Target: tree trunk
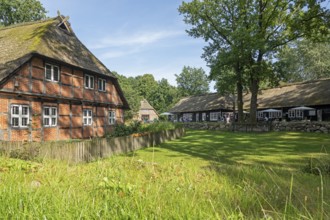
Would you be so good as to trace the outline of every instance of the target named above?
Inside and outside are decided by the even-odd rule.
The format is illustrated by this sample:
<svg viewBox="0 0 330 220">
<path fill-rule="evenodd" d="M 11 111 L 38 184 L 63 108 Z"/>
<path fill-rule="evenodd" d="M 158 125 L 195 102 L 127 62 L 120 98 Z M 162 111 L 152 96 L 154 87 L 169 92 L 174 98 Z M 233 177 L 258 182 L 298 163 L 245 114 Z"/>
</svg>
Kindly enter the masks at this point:
<svg viewBox="0 0 330 220">
<path fill-rule="evenodd" d="M 257 102 L 258 98 L 259 84 L 258 80 L 253 78 L 252 80 L 251 78 L 251 84 L 250 88 L 251 92 L 250 107 L 250 122 L 252 123 L 256 123 L 257 121 L 257 116 L 256 118 L 257 112 Z"/>
<path fill-rule="evenodd" d="M 243 106 L 243 87 L 241 83 L 239 82 L 237 82 L 237 101 L 238 117 L 238 122 L 242 122 L 244 121 Z"/>
</svg>

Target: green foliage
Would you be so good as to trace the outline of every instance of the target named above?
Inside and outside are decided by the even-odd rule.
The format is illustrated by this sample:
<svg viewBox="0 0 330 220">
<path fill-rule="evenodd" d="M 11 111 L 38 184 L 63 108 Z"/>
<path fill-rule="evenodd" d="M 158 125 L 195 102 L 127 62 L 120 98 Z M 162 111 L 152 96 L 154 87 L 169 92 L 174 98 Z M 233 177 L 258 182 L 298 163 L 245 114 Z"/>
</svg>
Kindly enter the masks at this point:
<svg viewBox="0 0 330 220">
<path fill-rule="evenodd" d="M 56 161 L 44 161 L 40 163 L 33 163 L 4 157 L 0 157 L 0 216 L 4 219 L 170 219 L 329 219 L 330 215 L 330 183 L 330 176 L 317 176 L 301 172 L 301 168 L 310 156 L 321 156 L 320 149 L 322 145 L 329 150 L 329 134 L 291 133 L 228 133 L 217 131 L 188 131 L 186 136 L 163 144 L 158 147 L 148 148 L 124 155 L 119 155 L 91 163 L 74 165 Z"/>
<path fill-rule="evenodd" d="M 0 26 L 2 25 L 7 26 L 13 24 L 24 22 L 40 20 L 46 18 L 46 11 L 42 4 L 37 0 L 0 0 Z"/>
<path fill-rule="evenodd" d="M 20 148 L 18 148 L 10 152 L 10 157 L 13 158 L 24 160 L 36 160 L 38 157 L 41 145 L 37 145 L 39 144 L 29 146 L 22 144 L 24 145 Z"/>
<path fill-rule="evenodd" d="M 158 113 L 166 112 L 168 110 L 180 99 L 177 88 L 169 84 L 166 79 L 162 79 L 157 82 L 151 74 L 145 74 L 141 76 L 133 77 L 126 77 L 115 72 L 113 72 L 118 78 L 120 84 L 123 90 L 125 96 L 132 110 L 125 111 L 125 119 L 130 120 L 134 119 L 138 112 L 140 107 L 140 101 L 144 98 L 153 106 Z"/>
<path fill-rule="evenodd" d="M 156 122 L 148 124 L 143 124 L 139 121 L 132 121 L 129 125 L 121 124 L 119 124 L 115 125 L 114 130 L 109 136 L 112 137 L 118 137 L 130 135 L 136 133 L 142 133 L 157 132 L 165 130 L 174 129 L 179 127 L 180 125 L 169 122 Z"/>
<path fill-rule="evenodd" d="M 182 71 L 179 75 L 175 75 L 179 91 L 181 96 L 187 96 L 205 94 L 209 92 L 209 80 L 206 75 L 204 70 L 201 68 L 195 68 L 187 66 L 184 66 L 183 70 Z"/>
<path fill-rule="evenodd" d="M 283 81 L 290 82 L 298 82 L 307 80 L 311 80 L 323 78 L 330 77 L 330 43 L 324 43 L 312 42 L 308 40 L 299 40 L 301 41 L 296 41 L 288 45 L 282 49 L 277 57 L 278 61 L 276 64 L 279 72 L 282 77 Z"/>
</svg>

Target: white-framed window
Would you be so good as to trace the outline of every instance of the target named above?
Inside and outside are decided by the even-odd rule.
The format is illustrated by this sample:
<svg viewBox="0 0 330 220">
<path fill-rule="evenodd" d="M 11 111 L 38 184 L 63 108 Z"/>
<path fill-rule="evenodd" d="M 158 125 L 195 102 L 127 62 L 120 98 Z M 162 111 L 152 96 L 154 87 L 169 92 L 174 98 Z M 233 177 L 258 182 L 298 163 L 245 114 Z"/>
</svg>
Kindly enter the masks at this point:
<svg viewBox="0 0 330 220">
<path fill-rule="evenodd" d="M 92 125 L 92 120 L 93 122 L 92 115 L 92 110 L 90 109 L 84 109 L 83 112 L 83 125 Z"/>
<path fill-rule="evenodd" d="M 98 90 L 100 91 L 104 91 L 102 92 L 106 91 L 106 80 L 104 79 L 98 79 Z"/>
<path fill-rule="evenodd" d="M 49 64 L 45 64 L 45 79 L 49 81 L 58 82 L 59 80 L 60 74 L 59 67 L 55 65 Z"/>
<path fill-rule="evenodd" d="M 43 125 L 46 127 L 52 127 L 57 126 L 57 108 L 55 107 L 44 107 L 43 116 Z"/>
<path fill-rule="evenodd" d="M 115 111 L 109 111 L 109 123 L 110 125 L 114 125 L 116 121 Z"/>
<path fill-rule="evenodd" d="M 94 76 L 88 75 L 86 74 L 84 78 L 85 82 L 85 88 L 92 89 L 94 89 Z"/>
<path fill-rule="evenodd" d="M 260 111 L 258 111 L 257 114 L 257 118 L 259 119 L 263 119 L 264 117 L 264 112 Z"/>
<path fill-rule="evenodd" d="M 199 113 L 196 113 L 196 122 L 199 122 Z"/>
<path fill-rule="evenodd" d="M 183 116 L 183 120 L 184 122 L 188 122 L 192 121 L 193 114 L 191 113 L 184 113 Z"/>
<path fill-rule="evenodd" d="M 206 121 L 206 113 L 202 113 L 202 121 Z"/>
<path fill-rule="evenodd" d="M 288 113 L 288 117 L 291 118 L 299 118 L 297 119 L 301 118 L 299 119 L 303 118 L 303 111 L 298 109 L 294 110 L 289 110 Z"/>
<path fill-rule="evenodd" d="M 210 115 L 210 121 L 217 121 L 218 119 L 219 114 L 220 116 L 220 112 L 211 112 Z"/>
<path fill-rule="evenodd" d="M 270 119 L 275 118 L 282 118 L 282 112 L 269 112 L 269 117 Z"/>
<path fill-rule="evenodd" d="M 20 128 L 24 128 L 28 127 L 29 123 L 29 106 L 25 105 L 11 105 L 11 126 L 13 127 Z"/>
</svg>

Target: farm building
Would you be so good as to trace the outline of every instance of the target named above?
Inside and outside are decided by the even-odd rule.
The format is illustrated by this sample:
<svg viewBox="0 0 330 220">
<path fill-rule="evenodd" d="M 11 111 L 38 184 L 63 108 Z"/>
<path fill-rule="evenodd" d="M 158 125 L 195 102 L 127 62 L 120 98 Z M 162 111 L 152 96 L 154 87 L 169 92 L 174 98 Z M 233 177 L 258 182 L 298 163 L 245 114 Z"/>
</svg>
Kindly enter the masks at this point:
<svg viewBox="0 0 330 220">
<path fill-rule="evenodd" d="M 36 22 L 26 23 L 0 28 L 0 140 L 17 141 L 21 140 L 32 141 L 43 141 L 87 138 L 101 136 L 112 130 L 114 124 L 123 122 L 123 110 L 130 109 L 116 77 L 79 41 L 66 18 L 59 16 L 58 17 Z"/>
<path fill-rule="evenodd" d="M 174 115 L 174 121 L 187 122 L 212 121 L 220 121 L 225 120 L 226 117 L 232 115 L 233 109 L 233 102 L 231 98 L 222 96 L 216 93 L 210 93 L 212 94 L 199 95 L 195 96 L 191 96 L 183 98 L 169 111 Z"/>
<path fill-rule="evenodd" d="M 323 79 L 318 80 L 289 84 L 274 88 L 261 90 L 258 95 L 258 110 L 257 117 L 259 120 L 270 119 L 302 120 L 303 119 L 323 121 L 330 121 L 330 79 Z M 219 121 L 224 120 L 223 116 L 231 112 L 232 114 L 233 102 L 228 101 L 228 98 L 215 93 L 203 95 L 187 97 L 180 100 L 170 111 L 183 121 Z M 250 95 L 249 93 L 244 96 L 244 110 L 249 111 Z"/>
<path fill-rule="evenodd" d="M 144 122 L 150 122 L 156 120 L 158 120 L 159 116 L 157 112 L 149 103 L 146 99 L 142 99 L 140 103 L 140 108 L 138 113 L 135 119 L 136 120 Z"/>
</svg>

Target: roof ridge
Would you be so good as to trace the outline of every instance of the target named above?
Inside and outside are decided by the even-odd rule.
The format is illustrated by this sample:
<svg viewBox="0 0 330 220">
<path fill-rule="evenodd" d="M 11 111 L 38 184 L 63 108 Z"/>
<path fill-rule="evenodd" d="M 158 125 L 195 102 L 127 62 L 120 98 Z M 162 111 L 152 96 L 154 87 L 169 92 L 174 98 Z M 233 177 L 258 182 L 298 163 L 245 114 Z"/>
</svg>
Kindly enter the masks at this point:
<svg viewBox="0 0 330 220">
<path fill-rule="evenodd" d="M 52 20 L 56 21 L 55 20 L 59 18 L 57 17 L 51 17 L 53 18 L 48 18 L 40 20 L 34 21 L 25 22 L 14 24 L 8 26 L 0 27 L 0 31 L 5 30 L 11 29 L 19 27 L 31 25 L 47 22 Z"/>
<path fill-rule="evenodd" d="M 330 80 L 330 77 L 325 78 L 317 79 L 308 80 L 300 82 L 287 83 L 283 85 L 281 85 L 271 88 L 262 89 L 259 91 L 262 91 L 274 89 L 279 89 L 285 87 L 293 86 L 298 85 L 308 84 L 317 82 L 321 81 L 325 81 Z"/>
</svg>

